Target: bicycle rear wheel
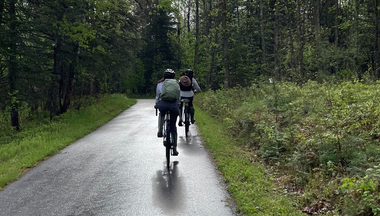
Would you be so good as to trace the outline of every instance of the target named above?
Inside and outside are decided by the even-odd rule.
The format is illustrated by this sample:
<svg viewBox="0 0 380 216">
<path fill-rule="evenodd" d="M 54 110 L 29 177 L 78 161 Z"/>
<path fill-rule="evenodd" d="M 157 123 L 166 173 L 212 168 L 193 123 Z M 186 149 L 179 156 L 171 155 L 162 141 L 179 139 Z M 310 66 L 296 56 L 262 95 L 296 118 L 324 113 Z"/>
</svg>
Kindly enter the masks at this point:
<svg viewBox="0 0 380 216">
<path fill-rule="evenodd" d="M 165 145 L 166 153 L 166 157 L 167 167 L 169 170 L 170 164 L 171 144 L 172 142 L 170 136 L 170 129 L 169 124 L 170 126 L 170 120 L 167 120 L 166 123 L 166 147 Z"/>
<path fill-rule="evenodd" d="M 170 148 L 171 150 L 170 145 L 167 145 L 166 148 L 166 158 L 167 166 L 168 170 L 170 166 Z"/>
<path fill-rule="evenodd" d="M 189 128 L 190 122 L 189 112 L 188 107 L 186 107 L 185 112 L 185 136 L 188 137 Z"/>
</svg>

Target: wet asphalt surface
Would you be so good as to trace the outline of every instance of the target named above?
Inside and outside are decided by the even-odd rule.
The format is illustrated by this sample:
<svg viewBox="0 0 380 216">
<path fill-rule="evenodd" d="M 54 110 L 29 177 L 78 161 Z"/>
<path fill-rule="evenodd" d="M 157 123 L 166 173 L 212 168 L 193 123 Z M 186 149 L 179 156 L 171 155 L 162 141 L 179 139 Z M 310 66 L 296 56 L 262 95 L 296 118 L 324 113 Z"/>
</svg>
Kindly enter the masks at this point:
<svg viewBox="0 0 380 216">
<path fill-rule="evenodd" d="M 157 138 L 157 119 L 155 115 L 154 100 L 138 100 L 137 104 L 133 106 L 97 130 L 81 139 L 64 149 L 58 154 L 43 162 L 25 174 L 22 178 L 6 187 L 0 194 L 0 216 L 7 216 L 94 215 L 198 215 L 213 216 L 236 215 L 234 206 L 221 178 L 203 145 L 197 131 L 196 125 L 190 125 L 191 137 L 187 141 L 184 135 L 184 127 L 178 127 L 178 146 L 179 156 L 171 158 L 171 166 L 169 172 L 166 167 L 165 150 L 161 138 Z"/>
</svg>

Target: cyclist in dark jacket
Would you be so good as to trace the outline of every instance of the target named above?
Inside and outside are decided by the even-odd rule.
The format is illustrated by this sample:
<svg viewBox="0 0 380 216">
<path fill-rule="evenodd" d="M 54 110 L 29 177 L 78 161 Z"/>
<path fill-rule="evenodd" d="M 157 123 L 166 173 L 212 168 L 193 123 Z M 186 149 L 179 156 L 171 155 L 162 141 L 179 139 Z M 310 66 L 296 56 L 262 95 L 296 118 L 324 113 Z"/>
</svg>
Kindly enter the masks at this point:
<svg viewBox="0 0 380 216">
<path fill-rule="evenodd" d="M 180 93 L 181 99 L 188 99 L 190 100 L 189 105 L 190 109 L 191 123 L 194 124 L 195 122 L 194 113 L 195 111 L 193 107 L 193 102 L 194 92 L 198 94 L 201 90 L 197 82 L 193 76 L 193 70 L 189 69 L 187 69 L 185 73 L 180 77 L 180 83 L 179 81 L 180 89 Z M 183 125 L 182 112 L 183 103 L 181 101 L 180 103 L 180 108 L 179 115 L 180 117 L 178 125 L 181 126 Z"/>
<path fill-rule="evenodd" d="M 179 114 L 178 106 L 180 95 L 180 91 L 178 83 L 175 79 L 175 74 L 174 70 L 170 69 L 166 69 L 164 73 L 164 79 L 159 81 L 156 88 L 156 103 L 155 108 L 158 108 L 160 112 L 158 120 L 158 131 L 157 136 L 162 138 L 163 134 L 163 130 L 164 116 L 166 111 L 170 111 L 170 127 L 172 136 L 174 140 L 173 141 L 174 146 L 173 147 L 173 154 L 174 156 L 178 155 L 177 146 L 177 131 L 176 124 L 177 118 Z"/>
</svg>

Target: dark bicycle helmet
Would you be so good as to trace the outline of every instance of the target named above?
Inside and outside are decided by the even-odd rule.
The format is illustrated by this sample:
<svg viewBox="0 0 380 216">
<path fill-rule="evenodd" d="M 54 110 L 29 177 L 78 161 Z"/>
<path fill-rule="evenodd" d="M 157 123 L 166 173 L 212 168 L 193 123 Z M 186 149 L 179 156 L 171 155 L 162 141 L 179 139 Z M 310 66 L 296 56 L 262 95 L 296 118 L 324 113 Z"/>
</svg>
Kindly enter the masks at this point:
<svg viewBox="0 0 380 216">
<path fill-rule="evenodd" d="M 191 80 L 193 77 L 193 70 L 191 69 L 187 69 L 185 73 L 185 75 L 189 77 Z"/>
<path fill-rule="evenodd" d="M 172 79 L 175 78 L 175 71 L 169 68 L 165 70 L 164 73 L 164 78 Z"/>
</svg>

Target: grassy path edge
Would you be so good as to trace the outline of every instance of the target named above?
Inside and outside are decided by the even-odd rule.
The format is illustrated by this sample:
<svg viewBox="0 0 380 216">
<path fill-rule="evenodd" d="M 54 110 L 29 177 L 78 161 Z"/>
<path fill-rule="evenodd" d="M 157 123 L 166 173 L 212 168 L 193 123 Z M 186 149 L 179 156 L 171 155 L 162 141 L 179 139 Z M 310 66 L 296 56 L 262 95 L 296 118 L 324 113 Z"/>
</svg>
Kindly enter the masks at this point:
<svg viewBox="0 0 380 216">
<path fill-rule="evenodd" d="M 136 103 L 137 99 L 130 99 L 123 95 L 117 94 L 115 95 L 107 95 L 101 98 L 100 101 L 79 112 L 75 111 L 70 111 L 60 116 L 49 124 L 40 126 L 29 130 L 32 131 L 29 136 L 22 139 L 13 141 L 11 143 L 0 145 L 0 192 L 8 184 L 23 176 L 29 169 L 34 167 L 39 163 L 56 154 L 61 150 L 100 127 Z"/>
<path fill-rule="evenodd" d="M 296 204 L 289 198 L 277 193 L 276 188 L 272 181 L 270 176 L 266 175 L 265 167 L 259 163 L 253 161 L 251 152 L 247 152 L 237 146 L 237 142 L 223 132 L 225 129 L 221 123 L 208 115 L 199 108 L 195 106 L 197 123 L 201 136 L 214 158 L 219 169 L 223 174 L 227 184 L 229 192 L 237 202 L 237 210 L 244 215 L 305 215 L 295 208 Z"/>
</svg>

